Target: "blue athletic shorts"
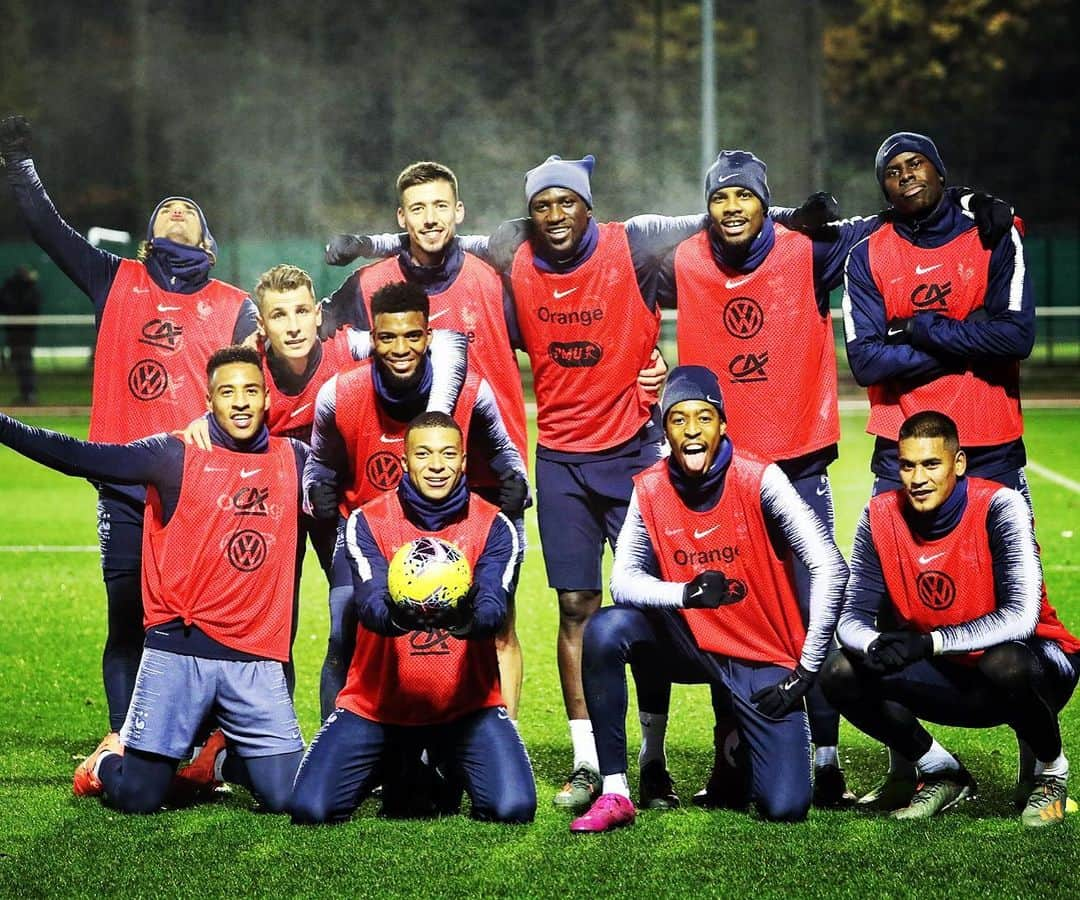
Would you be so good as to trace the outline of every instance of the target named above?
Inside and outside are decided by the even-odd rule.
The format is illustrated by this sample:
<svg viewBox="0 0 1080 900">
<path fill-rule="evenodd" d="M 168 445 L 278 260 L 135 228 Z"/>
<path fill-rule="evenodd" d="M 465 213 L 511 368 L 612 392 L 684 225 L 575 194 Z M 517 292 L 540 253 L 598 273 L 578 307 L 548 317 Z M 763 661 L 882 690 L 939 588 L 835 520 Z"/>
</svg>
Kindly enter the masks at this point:
<svg viewBox="0 0 1080 900">
<path fill-rule="evenodd" d="M 252 758 L 293 752 L 304 748 L 299 725 L 280 662 L 268 660 L 243 661 L 207 659 L 145 648 L 139 669 L 134 692 L 120 736 L 125 747 L 176 759 L 189 757 L 199 728 L 205 718 L 212 716 L 225 735 L 230 749 L 241 757 Z"/>
</svg>

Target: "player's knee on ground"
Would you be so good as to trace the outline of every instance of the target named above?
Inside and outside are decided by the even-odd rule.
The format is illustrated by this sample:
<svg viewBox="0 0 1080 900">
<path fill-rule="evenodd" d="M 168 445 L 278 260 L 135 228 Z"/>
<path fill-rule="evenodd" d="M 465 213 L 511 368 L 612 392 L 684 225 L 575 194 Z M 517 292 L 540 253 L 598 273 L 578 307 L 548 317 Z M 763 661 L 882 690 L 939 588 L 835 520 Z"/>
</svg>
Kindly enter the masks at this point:
<svg viewBox="0 0 1080 900">
<path fill-rule="evenodd" d="M 981 673 L 997 687 L 1008 695 L 1023 695 L 1030 691 L 1039 671 L 1039 664 L 1029 648 L 1018 642 L 1009 642 L 988 648 L 979 659 L 977 664 Z"/>
<path fill-rule="evenodd" d="M 836 707 L 842 709 L 843 705 L 857 701 L 862 695 L 857 672 L 849 657 L 841 650 L 834 650 L 828 656 L 822 668 L 819 678 L 819 683 L 827 700 Z"/>
<path fill-rule="evenodd" d="M 804 821 L 807 817 L 810 806 L 810 795 L 809 790 L 804 798 L 778 795 L 758 798 L 754 804 L 762 818 L 768 821 L 792 823 Z"/>
<path fill-rule="evenodd" d="M 559 610 L 561 623 L 579 627 L 585 624 L 600 606 L 601 598 L 600 592 L 588 590 L 590 591 L 558 591 Z"/>
<path fill-rule="evenodd" d="M 488 805 L 473 804 L 472 817 L 479 820 L 508 824 L 528 824 L 534 820 L 537 804 L 535 790 L 529 791 L 515 789 L 504 791 Z"/>
<path fill-rule="evenodd" d="M 98 773 L 105 788 L 104 801 L 109 807 L 125 813 L 138 814 L 150 814 L 158 811 L 164 802 L 175 773 L 177 761 L 128 749 L 125 756 L 114 755 L 103 759 Z"/>
<path fill-rule="evenodd" d="M 329 797 L 319 796 L 315 792 L 294 790 L 285 804 L 284 811 L 290 815 L 293 824 L 300 825 L 311 825 L 344 822 L 348 817 L 335 810 Z"/>
</svg>

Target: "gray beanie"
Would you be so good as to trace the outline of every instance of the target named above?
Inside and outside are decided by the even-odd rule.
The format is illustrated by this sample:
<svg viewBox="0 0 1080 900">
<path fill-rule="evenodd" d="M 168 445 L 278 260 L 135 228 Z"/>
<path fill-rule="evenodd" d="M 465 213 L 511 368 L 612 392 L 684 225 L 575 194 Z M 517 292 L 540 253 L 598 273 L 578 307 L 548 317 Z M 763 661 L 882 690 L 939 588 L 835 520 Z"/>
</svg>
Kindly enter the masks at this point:
<svg viewBox="0 0 1080 900">
<path fill-rule="evenodd" d="M 879 185 L 884 185 L 884 172 L 889 161 L 899 154 L 905 152 L 919 153 L 932 163 L 944 182 L 946 170 L 935 144 L 928 136 L 911 132 L 898 132 L 885 139 L 877 151 L 875 161 L 875 172 Z"/>
<path fill-rule="evenodd" d="M 541 164 L 528 171 L 525 176 L 525 194 L 527 205 L 535 195 L 549 188 L 562 187 L 573 191 L 579 195 L 590 209 L 593 205 L 591 192 L 590 177 L 595 164 L 595 157 L 590 154 L 579 160 L 563 160 L 559 155 L 551 155 Z"/>
<path fill-rule="evenodd" d="M 702 366 L 687 365 L 673 368 L 668 376 L 661 403 L 662 421 L 666 421 L 667 414 L 673 406 L 684 401 L 697 400 L 705 401 L 714 405 L 722 419 L 726 419 L 723 400 L 717 377 L 710 369 Z"/>
<path fill-rule="evenodd" d="M 770 203 L 770 195 L 766 175 L 767 168 L 765 163 L 749 152 L 738 150 L 724 150 L 717 157 L 706 173 L 705 182 L 706 205 L 715 191 L 723 187 L 743 187 L 756 194 L 767 211 Z"/>
</svg>

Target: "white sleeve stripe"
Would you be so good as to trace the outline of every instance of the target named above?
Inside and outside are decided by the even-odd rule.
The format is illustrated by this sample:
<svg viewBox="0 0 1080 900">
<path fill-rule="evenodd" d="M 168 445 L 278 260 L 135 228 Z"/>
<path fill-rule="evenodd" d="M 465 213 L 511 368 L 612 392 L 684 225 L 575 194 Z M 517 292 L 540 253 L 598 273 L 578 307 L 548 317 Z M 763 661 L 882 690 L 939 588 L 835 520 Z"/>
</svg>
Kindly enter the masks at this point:
<svg viewBox="0 0 1080 900">
<path fill-rule="evenodd" d="M 1013 268 L 1013 273 L 1010 281 L 1008 309 L 1011 312 L 1018 312 L 1022 310 L 1023 289 L 1026 273 L 1026 266 L 1023 249 L 1023 245 L 1016 227 L 1011 228 L 1010 236 L 1013 244 L 1015 254 Z"/>
<path fill-rule="evenodd" d="M 509 591 L 512 581 L 516 565 L 520 552 L 517 530 L 507 516 L 500 511 L 496 518 L 504 523 L 510 533 L 512 542 L 512 553 L 503 574 L 501 581 L 504 590 Z"/>
<path fill-rule="evenodd" d="M 349 516 L 345 524 L 346 545 L 350 555 L 356 563 L 360 578 L 365 582 L 371 580 L 372 576 L 370 564 L 366 558 L 361 552 L 355 540 L 355 522 L 360 510 L 354 510 Z"/>
</svg>

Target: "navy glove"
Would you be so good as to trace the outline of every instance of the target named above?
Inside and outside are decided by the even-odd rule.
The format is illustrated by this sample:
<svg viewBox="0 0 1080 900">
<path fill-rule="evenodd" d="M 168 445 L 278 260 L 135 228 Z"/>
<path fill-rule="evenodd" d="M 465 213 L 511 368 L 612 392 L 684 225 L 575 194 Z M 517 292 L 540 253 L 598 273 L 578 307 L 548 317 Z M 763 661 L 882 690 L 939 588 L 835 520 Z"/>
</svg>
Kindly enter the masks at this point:
<svg viewBox="0 0 1080 900">
<path fill-rule="evenodd" d="M 308 501 L 314 517 L 318 519 L 332 519 L 338 516 L 338 499 L 336 486 L 326 482 L 315 482 L 308 488 Z"/>
<path fill-rule="evenodd" d="M 511 268 L 514 256 L 519 246 L 531 236 L 532 231 L 531 220 L 527 218 L 519 218 L 503 222 L 490 237 L 488 241 L 488 263 L 498 272 L 508 272 Z"/>
<path fill-rule="evenodd" d="M 835 198 L 829 192 L 817 192 L 810 195 L 803 204 L 794 211 L 789 221 L 791 227 L 805 233 L 813 234 L 840 218 L 839 206 Z"/>
<path fill-rule="evenodd" d="M 498 494 L 498 505 L 501 512 L 512 519 L 520 518 L 526 508 L 528 497 L 528 484 L 524 477 L 517 473 L 513 473 L 501 481 Z"/>
<path fill-rule="evenodd" d="M 30 148 L 31 130 L 29 121 L 22 115 L 12 115 L 0 120 L 0 155 L 6 165 L 11 165 L 31 158 Z"/>
<path fill-rule="evenodd" d="M 917 661 L 931 656 L 933 647 L 932 640 L 929 634 L 910 631 L 882 632 L 868 647 L 866 653 L 866 661 L 869 668 L 873 671 L 888 673 L 899 671 Z"/>
<path fill-rule="evenodd" d="M 802 703 L 802 699 L 812 686 L 814 681 L 813 675 L 797 665 L 784 679 L 772 686 L 756 691 L 751 697 L 751 701 L 756 704 L 758 711 L 769 718 L 781 719 Z"/>
<path fill-rule="evenodd" d="M 707 570 L 699 574 L 685 585 L 683 595 L 683 608 L 690 609 L 714 609 L 731 601 L 729 597 L 729 583 L 727 577 L 722 571 L 714 570 Z"/>
<path fill-rule="evenodd" d="M 331 238 L 325 249 L 325 260 L 328 265 L 339 266 L 347 265 L 359 257 L 370 257 L 373 250 L 372 241 L 367 235 L 339 234 Z"/>
<path fill-rule="evenodd" d="M 891 319 L 887 324 L 885 339 L 885 343 L 889 345 L 910 344 L 914 317 Z"/>
<path fill-rule="evenodd" d="M 989 194 L 974 191 L 968 198 L 968 208 L 972 214 L 979 234 L 980 242 L 985 249 L 993 249 L 1006 236 L 1010 233 L 1014 223 L 1014 214 L 1012 208 L 1005 202 Z"/>
</svg>

